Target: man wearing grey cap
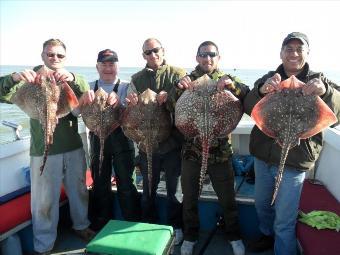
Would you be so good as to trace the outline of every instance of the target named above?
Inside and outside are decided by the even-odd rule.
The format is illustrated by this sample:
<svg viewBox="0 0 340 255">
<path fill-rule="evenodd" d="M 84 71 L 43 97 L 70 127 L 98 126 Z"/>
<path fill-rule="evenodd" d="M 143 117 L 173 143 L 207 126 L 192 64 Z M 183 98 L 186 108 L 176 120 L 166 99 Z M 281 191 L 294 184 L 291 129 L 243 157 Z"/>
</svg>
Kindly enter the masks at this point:
<svg viewBox="0 0 340 255">
<path fill-rule="evenodd" d="M 139 221 L 141 215 L 140 208 L 139 195 L 133 182 L 134 160 L 135 153 L 133 142 L 125 136 L 120 126 L 106 138 L 104 146 L 104 158 L 100 172 L 99 169 L 99 158 L 100 144 L 98 136 L 90 132 L 91 156 L 91 173 L 93 180 L 93 195 L 90 200 L 90 215 L 92 222 L 92 228 L 98 230 L 104 226 L 113 216 L 113 204 L 111 190 L 111 184 L 112 166 L 114 169 L 117 181 L 117 188 L 118 198 L 124 219 L 130 221 Z M 106 49 L 99 52 L 96 66 L 100 79 L 90 83 L 90 90 L 84 94 L 82 100 L 85 104 L 93 101 L 95 91 L 100 88 L 104 89 L 109 95 L 107 102 L 112 105 L 116 104 L 120 101 L 124 106 L 128 86 L 128 82 L 120 80 L 118 77 L 119 66 L 117 53 L 109 49 Z"/>
<path fill-rule="evenodd" d="M 307 171 L 311 170 L 319 156 L 323 145 L 323 137 L 321 132 L 307 139 L 301 139 L 299 144 L 289 151 L 285 164 L 283 178 L 274 205 L 270 206 L 275 183 L 275 179 L 280 161 L 281 147 L 274 139 L 266 135 L 255 125 L 250 136 L 250 152 L 255 158 L 255 173 L 256 177 L 255 188 L 255 205 L 259 220 L 259 228 L 262 233 L 261 238 L 256 242 L 250 245 L 249 249 L 254 252 L 261 252 L 273 248 L 276 255 L 296 255 L 297 249 L 295 229 L 300 197 L 304 179 Z M 293 75 L 303 82 L 307 85 L 303 90 L 303 94 L 308 95 L 317 95 L 332 109 L 339 121 L 340 117 L 340 87 L 325 77 L 323 73 L 311 71 L 307 59 L 309 52 L 309 42 L 308 38 L 305 34 L 298 32 L 292 32 L 286 36 L 282 44 L 280 55 L 282 63 L 275 71 L 271 71 L 255 82 L 254 87 L 247 96 L 244 102 L 244 109 L 249 116 L 255 104 L 266 94 L 277 90 L 281 80 L 285 80 Z"/>
</svg>

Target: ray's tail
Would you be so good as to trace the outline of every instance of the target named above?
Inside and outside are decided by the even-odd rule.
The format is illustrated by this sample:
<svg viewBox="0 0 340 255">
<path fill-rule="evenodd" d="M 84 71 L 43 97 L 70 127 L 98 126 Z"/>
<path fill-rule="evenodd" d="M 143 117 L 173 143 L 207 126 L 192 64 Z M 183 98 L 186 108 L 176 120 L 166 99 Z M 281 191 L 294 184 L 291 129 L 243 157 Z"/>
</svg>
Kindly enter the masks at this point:
<svg viewBox="0 0 340 255">
<path fill-rule="evenodd" d="M 48 96 L 48 89 L 46 85 L 41 82 L 42 83 L 41 86 L 45 91 L 46 99 L 45 106 L 46 106 L 43 111 L 45 111 L 45 115 L 44 113 L 45 118 L 44 121 L 45 123 L 42 125 L 44 130 L 44 137 L 45 143 L 43 156 L 43 160 L 42 164 L 40 168 L 40 175 L 42 175 L 46 163 L 49 147 L 49 145 L 53 143 L 53 136 L 50 134 L 53 134 L 52 128 L 52 124 L 50 120 L 51 116 L 51 108 L 49 103 Z"/>
<path fill-rule="evenodd" d="M 209 117 L 207 113 L 208 113 L 210 109 L 209 104 L 209 100 L 208 96 L 203 98 L 204 106 L 204 116 L 202 122 L 203 120 L 203 129 L 202 127 L 203 134 L 201 139 L 202 143 L 202 162 L 200 174 L 199 187 L 199 196 L 200 196 L 202 192 L 204 179 L 206 174 L 208 165 L 209 149 L 210 142 L 208 133 L 209 127 Z"/>
<path fill-rule="evenodd" d="M 40 168 L 40 175 L 42 175 L 46 162 L 50 145 L 53 143 L 53 136 L 52 125 L 50 121 L 48 121 L 49 117 L 49 112 L 47 109 L 46 120 L 46 126 L 44 130 L 45 143 L 43 156 L 43 160 L 42 164 Z"/>
<path fill-rule="evenodd" d="M 101 173 L 101 170 L 104 156 L 103 156 L 105 140 L 103 135 L 102 133 L 102 129 L 104 121 L 103 117 L 104 119 L 103 112 L 104 110 L 103 103 L 100 108 L 100 120 L 99 126 L 100 124 L 99 135 L 100 147 L 99 164 L 99 170 L 98 172 L 100 177 Z"/>
<path fill-rule="evenodd" d="M 101 175 L 101 170 L 103 162 L 104 154 L 103 156 L 104 150 L 104 146 L 105 140 L 102 134 L 101 133 L 100 131 L 99 141 L 100 139 L 100 148 L 99 163 L 99 175 Z"/>
<path fill-rule="evenodd" d="M 202 161 L 200 173 L 199 186 L 199 196 L 201 195 L 203 187 L 203 184 L 207 170 L 208 163 L 209 151 L 209 144 L 208 139 L 204 139 L 202 142 Z"/>
<path fill-rule="evenodd" d="M 148 185 L 149 195 L 151 198 L 152 186 L 152 145 L 149 140 L 146 144 L 146 152 L 147 158 L 148 176 Z"/>
<path fill-rule="evenodd" d="M 286 158 L 287 158 L 291 143 L 284 143 L 282 149 L 281 155 L 280 162 L 277 175 L 276 178 L 274 191 L 271 203 L 271 205 L 273 205 L 277 196 L 279 188 L 283 175 Z"/>
<path fill-rule="evenodd" d="M 50 125 L 48 119 L 48 113 L 49 111 L 47 109 L 46 120 L 46 126 L 44 130 L 45 142 L 43 157 L 43 161 L 41 166 L 40 169 L 40 175 L 42 175 L 46 162 L 49 148 L 51 138 L 52 139 L 53 139 L 49 134 Z"/>
<path fill-rule="evenodd" d="M 45 143 L 45 147 L 43 156 L 43 160 L 42 164 L 40 168 L 40 175 L 42 175 L 47 159 L 48 152 L 49 148 L 49 144 Z"/>
</svg>

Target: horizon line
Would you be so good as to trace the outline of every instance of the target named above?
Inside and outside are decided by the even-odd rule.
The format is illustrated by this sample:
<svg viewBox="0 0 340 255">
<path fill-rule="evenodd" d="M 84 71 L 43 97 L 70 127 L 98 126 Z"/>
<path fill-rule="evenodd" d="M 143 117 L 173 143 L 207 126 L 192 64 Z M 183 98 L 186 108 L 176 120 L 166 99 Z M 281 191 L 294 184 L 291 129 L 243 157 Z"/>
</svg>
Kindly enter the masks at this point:
<svg viewBox="0 0 340 255">
<path fill-rule="evenodd" d="M 235 70 L 233 71 L 240 70 L 265 70 L 272 71 L 276 69 L 276 66 L 275 68 L 259 67 L 255 68 L 251 67 L 240 68 L 234 67 L 219 67 L 219 69 L 230 70 Z M 0 64 L 0 67 L 4 66 L 13 67 L 33 67 L 39 65 L 39 64 L 32 65 L 26 64 L 21 65 L 5 64 Z M 66 68 L 78 68 L 76 67 L 85 68 L 96 68 L 96 66 L 95 65 L 91 66 L 93 65 L 86 66 L 88 65 L 65 65 Z M 125 66 L 119 65 L 119 68 L 137 68 L 142 69 L 146 66 Z M 339 72 L 339 70 L 335 69 L 325 69 L 320 72 L 326 71 L 337 72 Z M 196 67 L 182 67 L 180 68 L 187 69 L 192 69 L 192 70 Z"/>
</svg>

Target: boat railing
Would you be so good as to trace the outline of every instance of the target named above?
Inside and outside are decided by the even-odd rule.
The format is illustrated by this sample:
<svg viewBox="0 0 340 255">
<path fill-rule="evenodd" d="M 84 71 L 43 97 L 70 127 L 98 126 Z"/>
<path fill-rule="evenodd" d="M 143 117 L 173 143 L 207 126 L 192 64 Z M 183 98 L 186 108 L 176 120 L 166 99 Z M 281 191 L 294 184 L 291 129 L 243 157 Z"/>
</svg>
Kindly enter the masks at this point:
<svg viewBox="0 0 340 255">
<path fill-rule="evenodd" d="M 9 121 L 3 120 L 2 123 L 3 125 L 12 129 L 14 133 L 15 139 L 15 140 L 19 140 L 23 138 L 20 135 L 20 131 L 23 129 L 21 125 L 19 124 L 14 123 Z"/>
</svg>

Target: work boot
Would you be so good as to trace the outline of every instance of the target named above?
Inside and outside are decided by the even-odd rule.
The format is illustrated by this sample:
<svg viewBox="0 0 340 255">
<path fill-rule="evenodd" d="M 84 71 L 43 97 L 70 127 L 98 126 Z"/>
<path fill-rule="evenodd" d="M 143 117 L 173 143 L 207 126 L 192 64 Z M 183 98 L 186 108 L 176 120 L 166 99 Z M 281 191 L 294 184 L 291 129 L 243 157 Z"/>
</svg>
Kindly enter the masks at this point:
<svg viewBox="0 0 340 255">
<path fill-rule="evenodd" d="M 254 242 L 249 244 L 248 250 L 252 252 L 263 252 L 268 250 L 273 249 L 274 245 L 274 239 L 272 236 L 262 235 L 258 240 Z"/>
<path fill-rule="evenodd" d="M 175 239 L 174 243 L 175 245 L 179 245 L 183 240 L 183 234 L 182 229 L 178 228 L 180 229 L 175 229 Z"/>
<path fill-rule="evenodd" d="M 232 247 L 234 255 L 245 255 L 245 248 L 243 243 L 242 240 L 233 240 L 235 241 L 230 241 L 230 243 Z"/>
<path fill-rule="evenodd" d="M 198 241 L 190 241 L 184 240 L 182 245 L 181 248 L 181 255 L 191 255 L 193 254 L 193 250 L 195 245 L 197 242 Z"/>
<path fill-rule="evenodd" d="M 92 230 L 90 228 L 86 228 L 82 230 L 74 230 L 75 234 L 79 237 L 86 242 L 89 242 L 90 241 L 95 237 L 96 233 Z"/>
<path fill-rule="evenodd" d="M 90 224 L 90 228 L 96 232 L 100 231 L 108 222 L 110 219 L 107 217 L 95 217 L 92 221 L 91 226 Z"/>
</svg>

